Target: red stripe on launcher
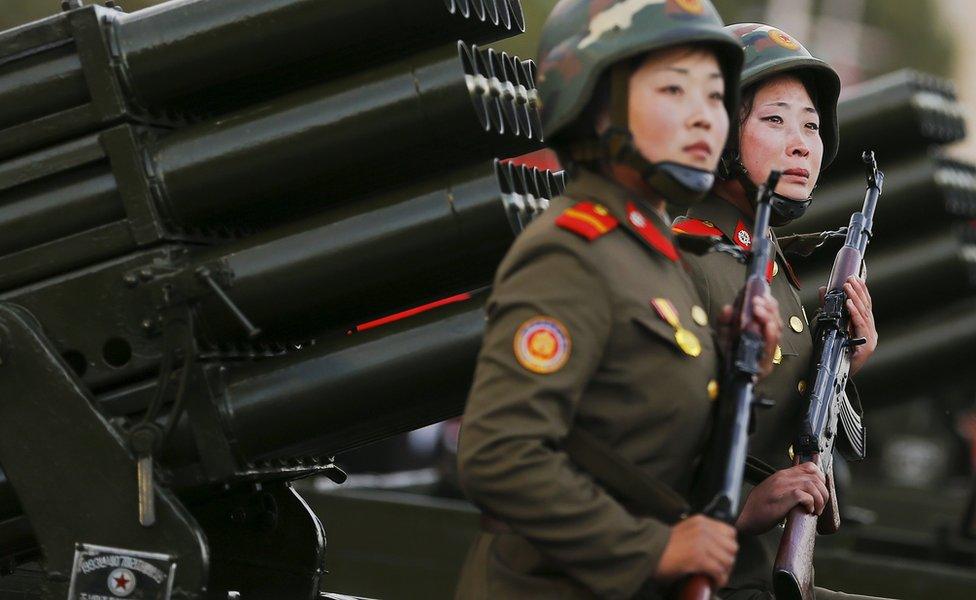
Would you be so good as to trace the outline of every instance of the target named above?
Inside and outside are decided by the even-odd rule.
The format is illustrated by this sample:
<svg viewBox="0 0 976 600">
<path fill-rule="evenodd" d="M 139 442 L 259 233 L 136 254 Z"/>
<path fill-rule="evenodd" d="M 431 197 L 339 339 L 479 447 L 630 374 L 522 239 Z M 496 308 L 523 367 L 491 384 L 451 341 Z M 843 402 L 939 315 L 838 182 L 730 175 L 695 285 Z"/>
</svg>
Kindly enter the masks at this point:
<svg viewBox="0 0 976 600">
<path fill-rule="evenodd" d="M 422 305 L 383 317 L 358 325 L 348 333 L 361 332 L 411 317 L 439 307 L 468 300 L 472 297 L 470 293 L 462 293 Z"/>
</svg>

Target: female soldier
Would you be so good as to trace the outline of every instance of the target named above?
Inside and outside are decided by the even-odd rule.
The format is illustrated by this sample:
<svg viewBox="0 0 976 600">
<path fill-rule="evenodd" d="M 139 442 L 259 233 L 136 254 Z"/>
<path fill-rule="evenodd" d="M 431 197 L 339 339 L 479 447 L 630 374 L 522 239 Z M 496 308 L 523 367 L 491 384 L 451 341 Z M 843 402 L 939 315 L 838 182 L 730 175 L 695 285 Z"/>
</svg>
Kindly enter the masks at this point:
<svg viewBox="0 0 976 600">
<path fill-rule="evenodd" d="M 721 585 L 725 582 L 736 552 L 734 528 L 700 516 L 685 519 L 672 527 L 609 491 L 617 469 L 635 468 L 669 487 L 670 499 L 688 491 L 692 467 L 705 442 L 718 371 L 715 344 L 698 296 L 679 259 L 664 212 L 664 201 L 689 204 L 709 190 L 734 109 L 742 50 L 707 0 L 561 0 L 545 25 L 540 53 L 540 90 L 546 138 L 571 170 L 567 192 L 521 234 L 498 269 L 487 311 L 488 324 L 459 438 L 459 474 L 462 487 L 484 512 L 483 531 L 471 547 L 457 593 L 458 599 L 632 598 L 693 572 L 704 573 Z M 780 322 L 774 300 L 766 296 L 755 304 L 770 356 L 779 338 Z M 612 464 L 603 469 L 583 468 L 578 441 Z"/>
<path fill-rule="evenodd" d="M 740 86 L 742 90 L 738 137 L 731 139 L 722 160 L 721 181 L 706 199 L 673 224 L 677 233 L 722 236 L 744 249 L 750 248 L 756 189 L 774 168 L 784 173 L 774 195 L 771 224 L 779 227 L 803 215 L 821 171 L 831 163 L 838 149 L 837 104 L 841 80 L 830 66 L 813 56 L 787 33 L 763 24 L 738 24 L 726 28 L 744 43 L 746 60 Z M 775 527 L 797 503 L 819 515 L 829 497 L 821 471 L 813 465 L 792 466 L 788 451 L 803 413 L 802 396 L 813 347 L 808 323 L 797 293 L 799 284 L 774 237 L 777 258 L 773 264 L 771 290 L 788 324 L 775 356 L 773 373 L 762 383 L 762 394 L 776 402 L 774 407 L 757 415 L 757 428 L 750 441 L 750 453 L 779 470 L 751 491 L 745 502 L 737 524 L 741 551 L 729 589 L 722 591 L 723 598 L 772 598 L 771 573 L 781 530 Z M 688 259 L 697 288 L 713 320 L 724 305 L 735 298 L 746 269 L 729 255 L 715 253 Z M 868 341 L 855 349 L 850 372 L 855 373 L 876 348 L 877 338 L 868 291 L 862 278 L 851 278 L 845 285 L 855 335 Z M 817 589 L 817 599 L 837 597 L 833 592 Z"/>
</svg>

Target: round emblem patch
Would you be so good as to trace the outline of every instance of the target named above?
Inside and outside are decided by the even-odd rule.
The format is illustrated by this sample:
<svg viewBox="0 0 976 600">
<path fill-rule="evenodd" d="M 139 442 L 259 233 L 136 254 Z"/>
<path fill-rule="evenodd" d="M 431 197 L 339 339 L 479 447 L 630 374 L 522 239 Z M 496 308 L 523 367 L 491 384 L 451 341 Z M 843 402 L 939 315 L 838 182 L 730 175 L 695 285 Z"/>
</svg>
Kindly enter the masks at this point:
<svg viewBox="0 0 976 600">
<path fill-rule="evenodd" d="M 675 4 L 680 8 L 689 13 L 694 14 L 702 14 L 704 10 L 701 0 L 675 0 Z"/>
<path fill-rule="evenodd" d="M 741 230 L 736 233 L 739 242 L 744 245 L 748 246 L 751 245 L 751 236 L 746 230 Z"/>
<path fill-rule="evenodd" d="M 528 320 L 521 325 L 515 334 L 514 343 L 514 352 L 517 360 L 523 367 L 533 372 L 543 374 L 553 373 L 563 367 L 569 358 L 571 347 L 571 340 L 567 330 L 558 320 L 544 316 L 538 316 Z"/>
<path fill-rule="evenodd" d="M 127 597 L 135 590 L 136 584 L 136 578 L 134 573 L 130 570 L 126 568 L 116 568 L 110 572 L 107 581 L 107 585 L 110 592 L 117 597 Z"/>
<path fill-rule="evenodd" d="M 770 29 L 768 33 L 769 37 L 777 44 L 789 50 L 797 50 L 800 46 L 798 43 L 785 33 L 777 29 Z"/>
</svg>

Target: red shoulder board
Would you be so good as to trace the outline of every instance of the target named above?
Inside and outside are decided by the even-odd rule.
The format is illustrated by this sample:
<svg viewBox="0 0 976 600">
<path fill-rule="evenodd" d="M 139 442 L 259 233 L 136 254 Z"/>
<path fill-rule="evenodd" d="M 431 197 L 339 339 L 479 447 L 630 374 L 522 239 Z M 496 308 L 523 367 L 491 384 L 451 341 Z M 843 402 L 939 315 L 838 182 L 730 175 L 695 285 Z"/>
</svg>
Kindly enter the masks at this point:
<svg viewBox="0 0 976 600">
<path fill-rule="evenodd" d="M 688 217 L 680 217 L 672 224 L 672 231 L 677 234 L 693 235 L 698 236 L 712 236 L 723 237 L 722 231 L 716 227 L 710 222 Z"/>
<path fill-rule="evenodd" d="M 577 234 L 590 241 L 608 233 L 618 226 L 619 222 L 601 205 L 586 201 L 578 203 L 564 211 L 555 221 L 556 225 Z"/>
</svg>

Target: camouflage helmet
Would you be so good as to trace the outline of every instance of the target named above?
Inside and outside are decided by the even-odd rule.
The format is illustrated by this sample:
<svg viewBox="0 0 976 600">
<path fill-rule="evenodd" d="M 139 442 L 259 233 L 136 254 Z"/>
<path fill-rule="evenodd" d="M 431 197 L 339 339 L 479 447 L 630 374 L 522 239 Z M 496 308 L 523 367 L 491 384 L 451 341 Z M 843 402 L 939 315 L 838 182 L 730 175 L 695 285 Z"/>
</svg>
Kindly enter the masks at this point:
<svg viewBox="0 0 976 600">
<path fill-rule="evenodd" d="M 544 135 L 549 143 L 558 140 L 560 133 L 576 122 L 592 97 L 597 83 L 610 66 L 654 50 L 690 43 L 708 44 L 713 48 L 723 71 L 725 83 L 725 104 L 730 116 L 730 124 L 734 124 L 738 103 L 738 85 L 743 58 L 741 47 L 736 38 L 724 29 L 721 19 L 709 0 L 559 0 L 543 27 L 538 59 L 539 63 L 538 88 L 541 105 Z"/>
<path fill-rule="evenodd" d="M 820 118 L 820 134 L 824 144 L 824 153 L 821 170 L 826 169 L 837 156 L 839 141 L 839 132 L 837 108 L 841 86 L 840 79 L 835 70 L 822 60 L 814 57 L 794 38 L 777 28 L 758 23 L 741 23 L 728 26 L 727 30 L 740 40 L 745 50 L 745 59 L 740 86 L 742 90 L 774 75 L 795 71 L 805 71 L 811 77 L 817 92 L 817 108 Z"/>
</svg>

